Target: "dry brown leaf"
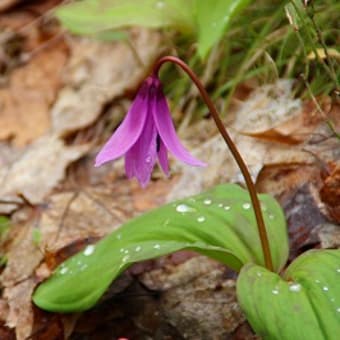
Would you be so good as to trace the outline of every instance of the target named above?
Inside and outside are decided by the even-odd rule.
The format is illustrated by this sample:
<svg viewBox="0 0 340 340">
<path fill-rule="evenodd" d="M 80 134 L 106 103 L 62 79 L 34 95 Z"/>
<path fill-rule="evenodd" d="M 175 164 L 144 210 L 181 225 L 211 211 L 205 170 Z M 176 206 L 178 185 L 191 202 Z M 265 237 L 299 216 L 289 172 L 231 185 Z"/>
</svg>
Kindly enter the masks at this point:
<svg viewBox="0 0 340 340">
<path fill-rule="evenodd" d="M 33 323 L 33 313 L 31 303 L 31 295 L 43 271 L 41 267 L 36 268 L 43 259 L 45 248 L 56 251 L 73 241 L 93 235 L 102 235 L 115 228 L 120 223 L 114 220 L 114 211 L 110 211 L 111 207 L 115 202 L 113 195 L 109 195 L 108 191 L 103 188 L 102 192 L 96 188 L 90 195 L 84 194 L 64 193 L 51 196 L 48 208 L 43 211 L 41 216 L 34 221 L 31 221 L 24 226 L 17 225 L 12 227 L 10 237 L 14 238 L 6 254 L 8 260 L 7 265 L 1 277 L 1 282 L 5 289 L 4 297 L 8 300 L 9 308 L 9 313 L 6 324 L 10 327 L 15 328 L 18 340 L 24 339 L 31 334 Z M 33 228 L 39 228 L 42 240 L 38 247 L 33 241 Z M 105 200 L 104 204 L 95 200 Z M 37 268 L 37 279 L 34 274 Z"/>
<path fill-rule="evenodd" d="M 171 282 L 171 288 L 162 293 L 161 302 L 162 311 L 166 320 L 182 334 L 187 338 L 192 339 L 221 339 L 228 338 L 244 320 L 244 316 L 236 300 L 235 280 L 228 278 L 228 269 L 221 265 L 205 257 L 200 256 L 192 259 L 178 266 L 164 281 L 164 283 Z M 165 270 L 162 275 L 167 276 Z"/>
<path fill-rule="evenodd" d="M 268 193 L 280 198 L 284 196 L 284 195 L 293 191 L 297 188 L 307 183 L 312 183 L 316 186 L 319 186 L 321 182 L 319 166 L 314 164 L 298 163 L 279 163 L 271 165 L 265 165 L 257 176 L 256 186 L 257 190 L 262 193 Z"/>
<path fill-rule="evenodd" d="M 340 160 L 336 163 L 334 162 L 329 165 L 330 170 L 329 175 L 325 178 L 323 186 L 320 191 L 320 195 L 327 208 L 330 215 L 334 220 L 335 222 L 340 223 Z"/>
<path fill-rule="evenodd" d="M 32 204 L 38 204 L 42 202 L 46 196 L 63 178 L 66 167 L 73 161 L 85 154 L 89 149 L 89 145 L 67 146 L 59 139 L 54 135 L 48 135 L 40 138 L 28 147 L 26 152 L 10 166 L 6 168 L 0 169 L 0 197 L 4 200 L 15 200 L 22 204 L 22 199 L 18 197 L 18 193 L 22 195 Z M 17 208 L 14 204 L 8 205 L 0 205 L 0 212 L 7 213 Z"/>
<path fill-rule="evenodd" d="M 127 196 L 121 195 L 118 200 L 118 191 L 114 195 L 111 188 L 99 187 L 95 189 L 87 189 L 77 192 L 61 193 L 50 196 L 49 201 L 49 210 L 44 213 L 41 218 L 40 224 L 43 228 L 41 229 L 42 235 L 42 247 L 51 251 L 56 251 L 68 245 L 77 240 L 82 240 L 90 237 L 97 238 L 104 236 L 118 227 L 123 220 L 127 219 L 132 210 L 132 206 Z M 124 204 L 124 209 L 120 208 L 120 204 Z"/>
<path fill-rule="evenodd" d="M 263 85 L 254 90 L 251 94 L 240 106 L 235 115 L 235 120 L 232 127 L 238 131 L 244 133 L 254 134 L 261 133 L 268 130 L 276 128 L 282 124 L 295 118 L 300 116 L 302 106 L 300 99 L 294 99 L 292 96 L 292 90 L 293 80 L 280 79 L 273 84 Z"/>
<path fill-rule="evenodd" d="M 324 223 L 326 224 L 321 225 L 318 231 L 318 236 L 320 239 L 322 248 L 331 248 L 340 249 L 340 226 L 328 223 Z"/>
<path fill-rule="evenodd" d="M 6 287 L 10 287 L 14 286 L 20 282 L 29 278 L 41 261 L 43 257 L 43 253 L 33 241 L 33 236 L 34 222 L 31 221 L 26 224 L 20 224 L 12 226 L 10 238 L 13 240 L 6 254 L 7 260 L 6 266 L 0 277 L 2 286 Z"/>
<path fill-rule="evenodd" d="M 0 129 L 0 140 L 11 138 L 16 145 L 24 145 L 42 135 L 46 132 L 50 125 L 49 108 L 54 101 L 58 90 L 61 84 L 60 74 L 64 66 L 67 59 L 66 49 L 64 43 L 59 43 L 41 51 L 25 65 L 12 71 L 8 87 L 0 88 L 0 118 L 2 123 Z"/>
<path fill-rule="evenodd" d="M 62 135 L 88 126 L 96 120 L 102 111 L 103 106 L 113 99 L 123 95 L 126 91 L 135 89 L 138 84 L 143 78 L 151 65 L 160 52 L 160 35 L 156 32 L 145 30 L 140 30 L 131 35 L 131 46 L 126 42 L 107 43 L 105 44 L 91 40 L 76 38 L 71 40 L 72 56 L 65 72 L 65 80 L 66 86 L 60 91 L 58 99 L 52 110 L 52 127 L 55 133 Z"/>
<path fill-rule="evenodd" d="M 28 279 L 13 287 L 5 288 L 3 296 L 8 300 L 9 306 L 9 314 L 7 320 L 6 325 L 11 328 L 15 328 L 16 332 L 16 336 L 17 340 L 25 340 L 30 335 L 32 331 L 33 319 L 33 314 L 31 298 L 32 293 L 34 288 L 36 284 L 33 279 Z"/>
<path fill-rule="evenodd" d="M 164 291 L 173 288 L 177 286 L 184 285 L 196 278 L 205 274 L 220 267 L 221 265 L 214 261 L 207 258 L 203 256 L 195 256 L 195 257 L 185 262 L 178 265 L 168 263 L 167 265 L 161 268 L 150 271 L 141 275 L 139 279 L 148 289 L 153 290 Z"/>
<path fill-rule="evenodd" d="M 10 8 L 20 2 L 20 0 L 2 0 L 0 3 L 0 11 L 4 11 Z"/>
<path fill-rule="evenodd" d="M 235 119 L 227 127 L 249 169 L 254 180 L 264 165 L 280 163 L 308 163 L 314 160 L 313 156 L 303 151 L 301 147 L 293 147 L 288 145 L 259 140 L 243 134 L 244 131 L 257 131 L 262 128 L 266 129 L 279 124 L 297 114 L 301 110 L 300 101 L 292 100 L 289 92 L 291 84 L 285 81 L 280 81 L 276 84 L 264 86 L 264 90 L 259 89 L 255 92 L 259 94 L 259 103 L 256 103 L 255 94 L 251 96 L 239 106 L 235 113 Z M 243 178 L 225 143 L 219 135 L 215 135 L 194 150 L 195 156 L 209 164 L 206 168 L 194 168 L 181 165 L 180 168 L 182 172 L 179 179 L 168 196 L 168 201 L 197 193 L 205 189 L 222 182 L 244 182 Z M 197 129 L 193 129 L 197 135 L 200 130 L 211 129 L 212 123 L 204 121 L 199 123 Z M 277 94 L 272 99 L 273 93 Z"/>
</svg>

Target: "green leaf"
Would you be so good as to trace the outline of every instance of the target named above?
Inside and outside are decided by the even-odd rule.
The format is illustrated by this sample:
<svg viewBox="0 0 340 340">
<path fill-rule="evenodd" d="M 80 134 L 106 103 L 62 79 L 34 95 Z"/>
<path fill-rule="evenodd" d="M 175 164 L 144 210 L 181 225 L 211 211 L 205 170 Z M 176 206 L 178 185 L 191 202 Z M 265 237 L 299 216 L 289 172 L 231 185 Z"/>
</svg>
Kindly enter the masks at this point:
<svg viewBox="0 0 340 340">
<path fill-rule="evenodd" d="M 56 12 L 57 17 L 61 20 L 64 26 L 74 33 L 78 34 L 95 35 L 100 32 L 134 26 L 140 26 L 154 28 L 173 27 L 182 32 L 191 32 L 195 30 L 194 0 L 187 0 L 185 1 L 177 0 L 85 0 L 80 2 L 71 3 L 67 5 L 60 7 Z"/>
<path fill-rule="evenodd" d="M 334 340 L 339 339 L 340 329 L 340 250 L 313 250 L 305 253 L 295 260 L 288 268 L 282 278 L 278 275 L 269 271 L 264 268 L 254 264 L 249 264 L 242 268 L 237 283 L 237 293 L 239 302 L 250 323 L 258 335 L 267 340 L 290 340 L 294 339 L 305 340 Z"/>
<path fill-rule="evenodd" d="M 39 307 L 52 311 L 69 312 L 85 310 L 94 305 L 102 295 L 113 280 L 124 270 L 136 262 L 158 257 L 183 249 L 191 249 L 217 260 L 236 270 L 240 269 L 245 263 L 254 262 L 263 265 L 264 262 L 254 214 L 251 206 L 248 192 L 236 185 L 221 185 L 202 194 L 171 203 L 143 215 L 130 221 L 95 245 L 90 246 L 58 267 L 50 279 L 38 287 L 34 295 L 34 301 Z M 280 270 L 287 260 L 288 250 L 287 234 L 284 216 L 280 207 L 274 199 L 267 195 L 259 195 L 264 212 L 264 216 L 269 236 L 275 269 Z"/>
<path fill-rule="evenodd" d="M 219 0 L 201 1 L 197 0 L 197 11 L 198 33 L 198 53 L 203 60 L 209 51 L 214 44 L 219 41 L 229 25 L 231 20 L 247 6 L 250 1 L 248 0 Z"/>
</svg>

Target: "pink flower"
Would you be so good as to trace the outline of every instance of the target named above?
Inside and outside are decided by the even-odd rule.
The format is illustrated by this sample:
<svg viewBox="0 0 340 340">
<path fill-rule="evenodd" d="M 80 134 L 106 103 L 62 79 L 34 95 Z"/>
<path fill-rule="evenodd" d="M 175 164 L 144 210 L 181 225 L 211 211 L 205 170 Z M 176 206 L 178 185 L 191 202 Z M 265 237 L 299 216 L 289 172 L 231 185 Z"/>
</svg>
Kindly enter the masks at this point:
<svg viewBox="0 0 340 340">
<path fill-rule="evenodd" d="M 97 156 L 95 166 L 99 166 L 107 162 L 118 158 L 125 155 L 125 167 L 128 178 L 136 177 L 143 188 L 150 182 L 151 173 L 157 160 L 161 168 L 167 176 L 169 172 L 168 157 L 168 150 L 177 158 L 183 162 L 193 166 L 205 166 L 206 164 L 193 157 L 184 147 L 179 140 L 176 134 L 167 102 L 162 90 L 162 86 L 158 77 L 153 75 L 147 78 L 143 83 L 131 107 L 122 123 L 104 146 Z"/>
</svg>

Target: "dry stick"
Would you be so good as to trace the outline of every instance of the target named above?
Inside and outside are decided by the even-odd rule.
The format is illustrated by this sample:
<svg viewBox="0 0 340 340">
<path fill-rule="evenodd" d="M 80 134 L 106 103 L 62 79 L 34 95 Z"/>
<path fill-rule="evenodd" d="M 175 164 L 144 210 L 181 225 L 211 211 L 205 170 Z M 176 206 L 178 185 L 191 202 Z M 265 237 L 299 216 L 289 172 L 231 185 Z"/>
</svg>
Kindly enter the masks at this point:
<svg viewBox="0 0 340 340">
<path fill-rule="evenodd" d="M 272 258 L 269 245 L 268 238 L 261 209 L 260 204 L 255 187 L 248 169 L 237 148 L 228 133 L 215 107 L 203 85 L 194 72 L 190 68 L 190 67 L 179 58 L 172 56 L 166 56 L 159 59 L 154 66 L 153 73 L 157 77 L 160 67 L 167 62 L 171 62 L 181 67 L 188 75 L 196 85 L 213 118 L 217 127 L 238 165 L 244 177 L 251 199 L 255 214 L 265 262 L 265 265 L 269 271 L 273 271 L 273 267 Z"/>
</svg>

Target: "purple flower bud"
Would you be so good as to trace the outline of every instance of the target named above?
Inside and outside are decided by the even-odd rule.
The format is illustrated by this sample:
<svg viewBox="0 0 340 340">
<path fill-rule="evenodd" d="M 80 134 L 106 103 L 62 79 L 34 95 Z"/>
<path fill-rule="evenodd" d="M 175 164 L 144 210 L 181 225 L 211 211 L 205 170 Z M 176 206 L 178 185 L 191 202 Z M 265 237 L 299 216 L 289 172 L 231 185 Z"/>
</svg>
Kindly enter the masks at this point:
<svg viewBox="0 0 340 340">
<path fill-rule="evenodd" d="M 192 166 L 206 166 L 206 164 L 196 159 L 186 150 L 177 137 L 167 102 L 162 90 L 162 86 L 158 77 L 153 75 L 147 78 L 143 83 L 131 107 L 122 123 L 104 146 L 97 156 L 95 166 L 99 166 L 107 162 L 118 158 L 125 155 L 125 167 L 128 178 L 136 177 L 143 188 L 150 182 L 151 173 L 157 160 L 164 173 L 168 175 L 169 171 L 168 156 L 168 150 L 178 159 Z"/>
</svg>

